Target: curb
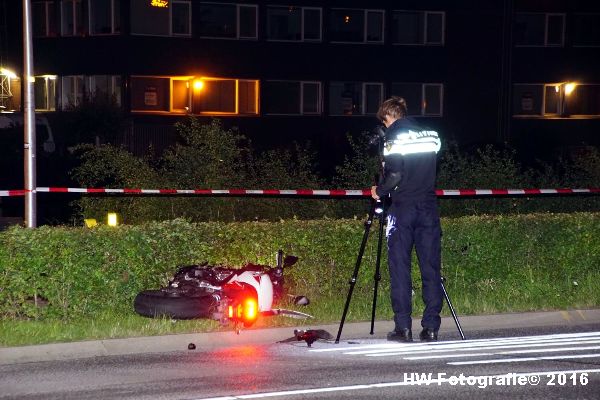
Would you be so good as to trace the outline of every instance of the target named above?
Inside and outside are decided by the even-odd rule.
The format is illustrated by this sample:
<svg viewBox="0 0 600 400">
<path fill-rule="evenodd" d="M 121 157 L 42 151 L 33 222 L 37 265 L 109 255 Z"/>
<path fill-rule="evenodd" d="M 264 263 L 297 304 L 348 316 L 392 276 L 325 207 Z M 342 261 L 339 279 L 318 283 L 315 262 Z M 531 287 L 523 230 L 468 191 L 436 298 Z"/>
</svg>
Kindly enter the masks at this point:
<svg viewBox="0 0 600 400">
<path fill-rule="evenodd" d="M 224 332 L 196 333 L 100 340 L 0 348 L 0 365 L 35 362 L 69 360 L 82 358 L 182 351 L 187 351 L 188 343 L 194 343 L 197 349 L 214 349 L 226 347 L 274 343 L 293 337 L 294 327 L 254 329 L 242 331 L 239 335 L 232 331 Z M 551 326 L 559 325 L 570 326 L 600 323 L 600 309 L 498 314 L 458 317 L 468 340 L 468 331 Z M 374 335 L 370 336 L 370 322 L 346 323 L 343 328 L 341 340 L 364 338 L 384 338 L 387 332 L 393 329 L 393 321 L 376 321 Z M 324 329 L 336 337 L 339 327 L 339 323 L 314 326 L 305 325 L 296 327 L 296 329 Z M 440 334 L 456 333 L 456 327 L 452 317 L 443 317 Z M 415 319 L 412 326 L 417 327 L 419 322 Z"/>
</svg>

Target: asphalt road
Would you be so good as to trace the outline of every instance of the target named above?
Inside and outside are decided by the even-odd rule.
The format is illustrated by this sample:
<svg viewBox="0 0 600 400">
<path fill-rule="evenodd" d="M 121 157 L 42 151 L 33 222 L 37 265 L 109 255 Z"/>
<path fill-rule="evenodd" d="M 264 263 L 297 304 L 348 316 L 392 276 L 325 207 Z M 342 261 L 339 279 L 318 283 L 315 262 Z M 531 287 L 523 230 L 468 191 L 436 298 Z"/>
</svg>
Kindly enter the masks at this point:
<svg viewBox="0 0 600 400">
<path fill-rule="evenodd" d="M 600 399 L 600 321 L 586 321 L 527 327 L 520 323 L 512 329 L 466 329 L 468 340 L 462 341 L 450 325 L 438 343 L 388 343 L 380 334 L 343 336 L 343 340 L 336 344 L 331 341 L 316 341 L 310 349 L 306 343 L 297 341 L 257 343 L 215 348 L 199 347 L 195 350 L 185 349 L 160 353 L 143 353 L 46 361 L 6 363 L 0 366 L 0 399 L 180 399 L 197 400 L 210 398 L 229 399 L 268 398 L 305 399 L 426 399 L 430 398 L 493 399 L 517 398 L 532 399 Z"/>
</svg>

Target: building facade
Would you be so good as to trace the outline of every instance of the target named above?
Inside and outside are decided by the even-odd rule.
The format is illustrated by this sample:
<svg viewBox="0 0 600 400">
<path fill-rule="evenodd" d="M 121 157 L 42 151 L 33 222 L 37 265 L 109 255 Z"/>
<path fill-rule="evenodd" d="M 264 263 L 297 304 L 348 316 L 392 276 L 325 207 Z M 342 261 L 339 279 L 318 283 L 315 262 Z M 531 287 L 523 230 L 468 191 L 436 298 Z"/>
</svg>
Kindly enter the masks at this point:
<svg viewBox="0 0 600 400">
<path fill-rule="evenodd" d="M 226 126 L 237 126 L 257 143 L 274 144 L 309 139 L 319 148 L 333 153 L 345 140 L 346 133 L 357 133 L 377 125 L 375 114 L 381 101 L 394 94 L 406 98 L 410 116 L 466 146 L 484 143 L 507 143 L 529 152 L 600 143 L 600 4 L 579 0 L 498 0 L 482 2 L 473 0 L 372 1 L 289 1 L 115 0 L 32 0 L 33 18 L 36 111 L 49 115 L 79 104 L 86 96 L 109 95 L 126 112 L 132 127 L 123 140 L 133 151 L 142 152 L 149 143 L 162 148 L 174 140 L 172 124 L 191 113 L 202 118 L 221 117 Z M 0 0 L 2 35 L 0 43 L 2 73 L 1 112 L 21 112 L 22 21 L 21 1 Z"/>
</svg>

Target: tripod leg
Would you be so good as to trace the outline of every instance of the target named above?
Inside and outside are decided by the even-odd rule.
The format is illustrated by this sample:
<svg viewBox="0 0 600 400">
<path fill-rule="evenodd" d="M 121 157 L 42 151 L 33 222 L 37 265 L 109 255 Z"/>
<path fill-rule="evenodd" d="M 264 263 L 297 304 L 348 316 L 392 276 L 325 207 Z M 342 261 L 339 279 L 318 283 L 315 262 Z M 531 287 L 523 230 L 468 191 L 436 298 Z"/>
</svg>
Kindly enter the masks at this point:
<svg viewBox="0 0 600 400">
<path fill-rule="evenodd" d="M 379 223 L 378 240 L 376 260 L 376 265 L 374 277 L 373 299 L 372 306 L 371 324 L 370 329 L 370 334 L 373 335 L 374 333 L 374 324 L 376 312 L 377 299 L 378 291 L 378 286 L 381 279 L 380 267 L 381 261 L 382 246 L 383 236 L 384 220 L 385 216 L 385 210 L 383 207 L 379 215 Z"/>
<path fill-rule="evenodd" d="M 443 293 L 451 312 L 453 318 L 458 330 L 462 340 L 465 340 L 465 337 L 459 321 L 449 296 L 447 292 L 444 283 L 445 279 L 443 276 L 441 279 L 441 285 Z"/>
<path fill-rule="evenodd" d="M 375 212 L 376 202 L 373 200 L 371 208 L 369 212 L 368 217 L 365 223 L 365 229 L 352 277 L 350 281 L 350 287 L 345 304 L 339 328 L 336 338 L 335 343 L 338 344 L 347 314 L 352 295 L 356 282 L 360 266 L 366 245 L 368 239 L 369 233 L 373 220 Z"/>
</svg>

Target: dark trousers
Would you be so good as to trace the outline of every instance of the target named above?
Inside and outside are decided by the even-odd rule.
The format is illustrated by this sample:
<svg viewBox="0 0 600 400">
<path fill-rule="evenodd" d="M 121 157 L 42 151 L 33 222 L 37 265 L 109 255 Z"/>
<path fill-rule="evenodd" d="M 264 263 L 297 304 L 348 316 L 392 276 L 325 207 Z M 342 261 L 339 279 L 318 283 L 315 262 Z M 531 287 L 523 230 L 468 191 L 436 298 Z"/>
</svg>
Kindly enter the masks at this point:
<svg viewBox="0 0 600 400">
<path fill-rule="evenodd" d="M 400 204 L 393 204 L 388 211 L 387 230 L 388 256 L 391 285 L 391 299 L 396 329 L 412 328 L 412 295 L 411 258 L 413 246 L 415 247 L 422 279 L 422 295 L 425 306 L 421 326 L 438 330 L 441 322 L 440 317 L 443 301 L 443 294 L 441 286 L 441 231 L 440 222 L 436 201 L 425 201 L 420 203 Z"/>
</svg>

